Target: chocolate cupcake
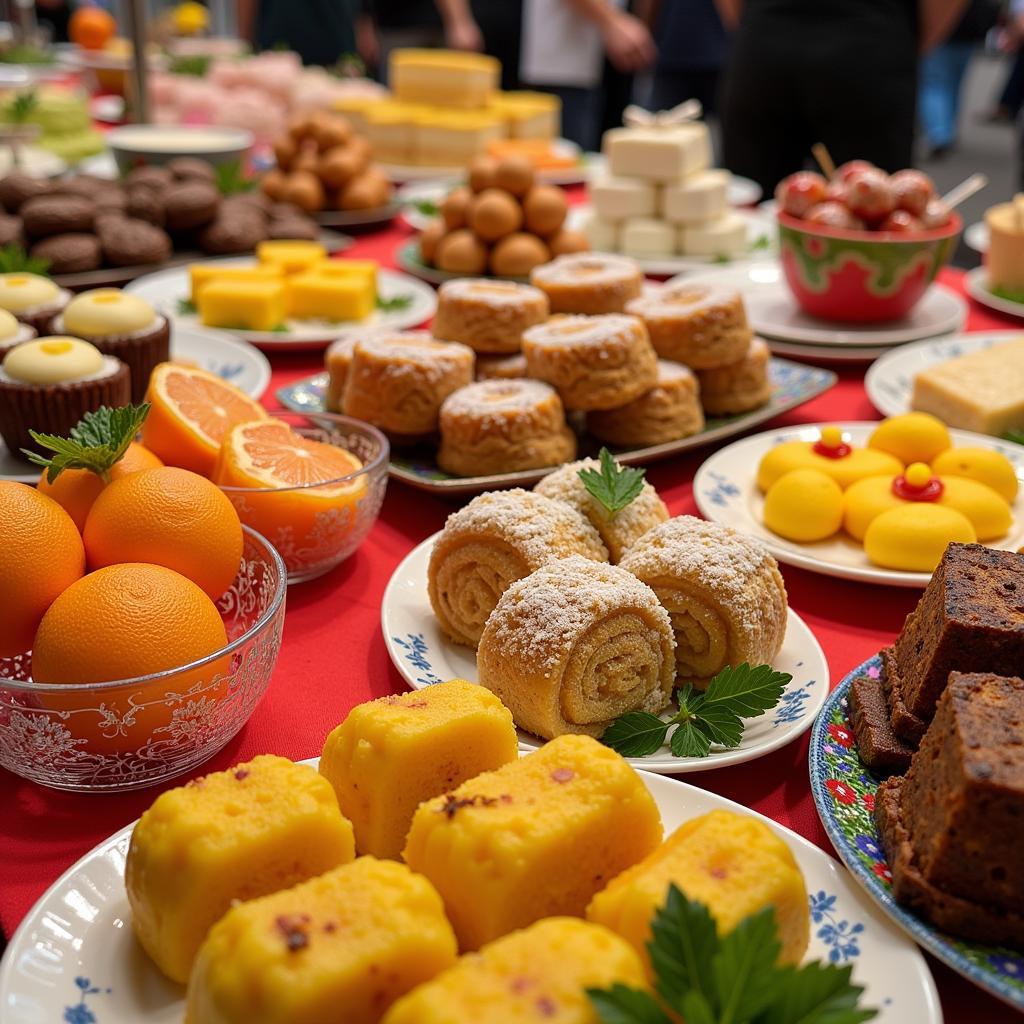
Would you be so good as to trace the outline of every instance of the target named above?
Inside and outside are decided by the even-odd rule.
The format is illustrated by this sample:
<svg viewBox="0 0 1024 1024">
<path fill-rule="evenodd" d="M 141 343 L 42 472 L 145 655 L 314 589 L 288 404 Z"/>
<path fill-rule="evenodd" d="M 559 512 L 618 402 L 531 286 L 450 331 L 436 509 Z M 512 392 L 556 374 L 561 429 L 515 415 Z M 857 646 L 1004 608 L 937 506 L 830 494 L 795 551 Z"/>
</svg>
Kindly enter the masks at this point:
<svg viewBox="0 0 1024 1024">
<path fill-rule="evenodd" d="M 53 331 L 72 334 L 92 344 L 103 354 L 114 357 L 126 364 L 130 371 L 132 401 L 137 403 L 143 401 L 152 369 L 169 358 L 170 325 L 167 318 L 156 313 L 145 299 L 112 288 L 82 292 L 70 301 L 61 315 L 53 321 Z"/>
<path fill-rule="evenodd" d="M 35 258 L 44 259 L 48 262 L 49 272 L 55 274 L 77 273 L 99 269 L 102 259 L 99 239 L 93 234 L 81 233 L 66 233 L 43 239 L 31 247 L 30 255 Z"/>
<path fill-rule="evenodd" d="M 17 272 L 0 275 L 0 308 L 12 313 L 18 320 L 29 325 L 39 334 L 48 334 L 51 321 L 61 312 L 71 297 L 71 293 L 58 287 L 51 279 L 34 274 Z"/>
<path fill-rule="evenodd" d="M 107 262 L 114 266 L 133 266 L 143 264 L 161 263 L 169 258 L 172 252 L 171 239 L 162 229 L 142 220 L 129 218 L 119 218 L 103 222 L 99 230 L 100 243 Z"/>
<path fill-rule="evenodd" d="M 28 430 L 65 436 L 84 414 L 104 406 L 115 407 L 127 404 L 130 398 L 130 380 L 128 367 L 115 357 L 102 355 L 94 346 L 78 339 L 63 337 L 44 337 L 11 347 L 0 364 L 0 437 L 12 452 L 19 452 L 22 448 L 39 451 Z"/>
</svg>

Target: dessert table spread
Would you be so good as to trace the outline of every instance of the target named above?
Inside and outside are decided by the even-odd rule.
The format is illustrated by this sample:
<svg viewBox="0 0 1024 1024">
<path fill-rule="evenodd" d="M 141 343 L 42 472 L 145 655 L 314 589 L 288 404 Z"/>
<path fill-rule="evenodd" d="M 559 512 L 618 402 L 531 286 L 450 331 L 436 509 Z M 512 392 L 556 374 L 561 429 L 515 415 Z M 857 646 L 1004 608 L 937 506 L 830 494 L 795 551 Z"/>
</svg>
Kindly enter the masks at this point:
<svg viewBox="0 0 1024 1024">
<path fill-rule="evenodd" d="M 403 681 L 389 661 L 381 633 L 380 608 L 383 591 L 394 568 L 412 548 L 441 527 L 454 505 L 391 481 L 379 521 L 359 550 L 330 574 L 289 589 L 283 645 L 270 688 L 245 728 L 198 775 L 268 751 L 296 759 L 318 755 L 326 734 L 359 702 L 404 689 Z M 107 796 L 71 794 L 48 790 L 0 770 L 0 923 L 7 938 L 46 887 L 91 847 L 138 816 L 153 801 L 159 789 Z M 783 566 L 791 605 L 812 628 L 827 655 L 833 687 L 852 668 L 892 641 L 920 595 L 913 590 L 842 581 Z M 741 803 L 797 831 L 830 853 L 832 849 L 816 815 L 808 783 L 807 736 L 753 763 L 690 775 L 686 781 Z M 840 368 L 838 384 L 825 394 L 774 421 L 773 425 L 880 418 L 863 391 L 863 366 Z M 1019 1019 L 1014 1012 L 929 957 L 947 1021 L 964 1021 L 969 1015 L 992 1024 Z M 650 466 L 647 474 L 674 514 L 698 514 L 692 495 L 692 477 L 711 449 L 701 449 L 691 455 Z M 321 369 L 320 353 L 273 354 L 273 379 L 262 401 L 270 409 L 278 408 L 273 392 L 282 385 Z M 359 239 L 346 255 L 376 259 L 384 266 L 393 266 L 392 253 L 408 236 L 407 229 L 396 227 Z M 1006 330 L 1016 324 L 972 304 L 968 330 Z M 962 272 L 946 269 L 941 280 L 963 292 Z"/>
</svg>

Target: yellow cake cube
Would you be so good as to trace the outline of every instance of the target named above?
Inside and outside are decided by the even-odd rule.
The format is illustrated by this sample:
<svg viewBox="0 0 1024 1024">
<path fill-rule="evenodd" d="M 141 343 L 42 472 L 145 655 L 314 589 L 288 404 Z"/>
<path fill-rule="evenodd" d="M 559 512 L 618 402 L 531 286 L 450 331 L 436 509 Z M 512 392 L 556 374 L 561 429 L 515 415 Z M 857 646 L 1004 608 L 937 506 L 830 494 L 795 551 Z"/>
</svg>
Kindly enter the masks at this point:
<svg viewBox="0 0 1024 1024">
<path fill-rule="evenodd" d="M 650 937 L 650 924 L 656 909 L 664 905 L 670 883 L 675 883 L 688 899 L 706 904 L 721 934 L 726 934 L 747 917 L 769 906 L 774 907 L 781 946 L 780 963 L 799 963 L 808 947 L 810 926 L 807 894 L 803 876 L 787 844 L 757 818 L 728 811 L 715 811 L 684 823 L 654 852 L 615 879 L 593 899 L 587 910 L 587 920 L 602 924 L 626 939 L 647 961 L 646 944 Z"/>
<path fill-rule="evenodd" d="M 413 148 L 413 162 L 419 166 L 455 167 L 467 163 L 477 154 L 483 152 L 491 141 L 504 137 L 504 125 L 501 117 L 490 111 L 459 111 L 435 110 L 417 118 L 414 125 Z"/>
<path fill-rule="evenodd" d="M 273 331 L 286 320 L 286 294 L 283 280 L 256 281 L 215 279 L 202 287 L 198 297 L 197 306 L 201 322 L 206 326 L 265 331 Z"/>
<path fill-rule="evenodd" d="M 188 987 L 186 1024 L 376 1024 L 396 999 L 432 978 L 456 962 L 456 942 L 439 897 L 429 882 L 400 864 L 365 857 L 287 890 L 235 906 L 212 928 L 197 957 Z"/>
<path fill-rule="evenodd" d="M 332 101 L 332 109 L 345 116 L 357 134 L 365 134 L 366 120 L 366 113 L 377 104 L 389 102 L 386 92 L 368 94 L 364 93 L 344 94 L 339 96 Z"/>
<path fill-rule="evenodd" d="M 298 319 L 315 319 L 331 321 L 358 321 L 367 318 L 375 309 L 375 292 L 371 283 L 354 275 L 344 276 L 323 274 L 317 268 L 306 272 L 292 276 L 287 284 L 288 307 L 289 314 Z"/>
<path fill-rule="evenodd" d="M 642 961 L 630 945 L 607 929 L 572 918 L 549 918 L 490 943 L 477 954 L 462 957 L 457 964 L 396 1002 L 384 1018 L 382 1024 L 478 1024 L 481 1020 L 509 1022 L 551 1021 L 555 1024 L 598 1024 L 599 1019 L 586 993 L 587 988 L 608 988 L 617 983 L 640 989 L 647 988 Z"/>
<path fill-rule="evenodd" d="M 389 60 L 389 83 L 397 100 L 408 103 L 434 105 L 453 108 L 470 109 L 486 106 L 497 87 L 500 76 L 500 62 L 493 57 L 463 51 L 409 48 L 392 50 Z"/>
<path fill-rule="evenodd" d="M 193 264 L 189 266 L 190 282 L 190 298 L 193 304 L 198 305 L 198 296 L 204 287 L 215 280 L 263 282 L 283 280 L 283 272 L 280 267 L 256 264 L 242 267 L 226 267 L 208 264 Z"/>
<path fill-rule="evenodd" d="M 280 267 L 287 276 L 304 271 L 327 258 L 327 249 L 321 244 L 313 241 L 293 240 L 268 240 L 257 243 L 257 257 L 260 263 Z"/>
<path fill-rule="evenodd" d="M 480 685 L 456 679 L 416 691 L 385 697 L 357 706 L 326 740 L 319 770 L 331 782 L 343 812 L 354 825 L 357 851 L 381 857 L 399 858 L 417 805 L 440 795 L 483 772 L 495 769 L 518 758 L 518 743 L 512 716 L 497 697 Z"/>
<path fill-rule="evenodd" d="M 387 163 L 407 164 L 412 160 L 414 135 L 413 125 L 420 108 L 407 104 L 391 102 L 386 102 L 367 109 L 364 114 L 364 133 L 373 148 L 374 157 L 378 160 Z"/>
<path fill-rule="evenodd" d="M 662 839 L 659 809 L 638 775 L 621 756 L 588 736 L 564 734 L 523 758 L 476 777 L 443 796 L 420 805 L 414 817 L 403 854 L 409 866 L 425 875 L 439 889 L 462 948 L 471 951 L 509 932 L 554 914 L 582 916 L 589 901 L 609 880 L 653 851 Z"/>
<path fill-rule="evenodd" d="M 161 794 L 141 817 L 133 832 L 126 861 L 125 882 L 137 938 L 158 967 L 175 982 L 186 982 L 195 953 L 212 925 L 228 910 L 233 900 L 245 900 L 280 890 L 354 859 L 353 826 L 342 816 L 331 785 L 311 768 L 268 754 L 222 772 L 211 774 Z"/>
<path fill-rule="evenodd" d="M 333 259 L 329 258 L 309 268 L 309 272 L 315 272 L 320 275 L 334 278 L 339 277 L 347 278 L 354 277 L 368 282 L 373 289 L 375 298 L 378 286 L 378 263 L 373 260 L 350 259 L 344 258 Z"/>
<path fill-rule="evenodd" d="M 561 120 L 561 100 L 553 94 L 528 91 L 496 92 L 492 99 L 492 109 L 504 120 L 507 136 L 511 138 L 528 139 L 551 139 L 559 136 Z"/>
</svg>

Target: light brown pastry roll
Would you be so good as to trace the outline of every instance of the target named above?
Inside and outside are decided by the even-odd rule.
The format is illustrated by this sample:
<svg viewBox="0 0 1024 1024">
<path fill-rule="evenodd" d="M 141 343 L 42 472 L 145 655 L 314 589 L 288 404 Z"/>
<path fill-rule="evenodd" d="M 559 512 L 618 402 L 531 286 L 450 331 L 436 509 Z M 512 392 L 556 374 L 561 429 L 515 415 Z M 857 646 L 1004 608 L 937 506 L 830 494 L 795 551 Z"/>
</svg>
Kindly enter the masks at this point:
<svg viewBox="0 0 1024 1024">
<path fill-rule="evenodd" d="M 596 529 L 608 550 L 612 562 L 617 563 L 628 548 L 650 529 L 669 518 L 669 511 L 653 486 L 645 480 L 640 494 L 629 505 L 612 515 L 587 490 L 579 475 L 581 469 L 601 470 L 598 459 L 587 458 L 564 466 L 545 477 L 535 485 L 535 492 L 570 505 L 586 517 Z"/>
<path fill-rule="evenodd" d="M 641 295 L 643 283 L 643 274 L 638 264 L 627 257 L 603 253 L 582 252 L 563 255 L 534 269 L 529 276 L 532 284 L 546 293 L 552 313 L 596 314 L 622 312 L 629 301 Z"/>
<path fill-rule="evenodd" d="M 669 704 L 675 675 L 672 625 L 654 592 L 629 572 L 575 556 L 548 564 L 512 585 L 504 593 L 487 622 L 478 651 L 479 683 L 495 693 L 510 711 L 517 726 L 546 740 L 571 732 L 599 737 L 618 716 L 638 709 L 657 714 Z"/>
<path fill-rule="evenodd" d="M 460 510 L 450 515 L 431 553 L 428 569 L 428 596 L 444 633 L 456 642 L 476 648 L 488 617 L 509 585 L 550 562 L 575 554 L 600 562 L 608 562 L 608 553 L 597 532 L 583 516 L 567 505 L 521 489 L 482 493 Z"/>
<path fill-rule="evenodd" d="M 676 640 L 677 683 L 690 683 L 702 690 L 724 666 L 771 664 L 783 645 L 787 620 L 787 594 L 776 560 L 758 540 L 726 527 L 688 516 L 673 518 L 649 531 L 627 551 L 619 564 L 652 587 L 671 618 Z"/>
<path fill-rule="evenodd" d="M 626 311 L 643 319 L 654 347 L 660 357 L 687 365 L 693 369 L 708 369 L 735 363 L 744 357 L 752 336 L 742 298 L 736 290 L 702 283 L 688 283 L 684 280 L 653 291 L 628 303 Z"/>
<path fill-rule="evenodd" d="M 704 428 L 704 416 L 700 399 L 700 386 L 694 373 L 682 364 L 658 360 L 658 380 L 654 387 L 629 403 L 611 410 L 594 411 L 587 414 L 587 430 L 595 437 L 610 444 L 623 447 L 642 447 L 674 441 L 697 433 Z"/>
<path fill-rule="evenodd" d="M 433 340 L 427 332 L 419 331 L 378 335 L 360 340 L 354 348 L 344 390 L 342 404 L 344 413 L 371 423 L 400 439 L 418 438 L 437 431 L 440 407 L 449 394 L 473 381 L 474 352 L 462 344 Z"/>
<path fill-rule="evenodd" d="M 567 409 L 580 411 L 614 408 L 638 397 L 655 385 L 657 378 L 657 359 L 642 322 L 638 318 L 619 314 L 594 316 L 563 316 L 531 328 L 523 334 L 523 350 L 530 376 L 547 382 L 557 388 Z"/>
<path fill-rule="evenodd" d="M 438 290 L 438 305 L 432 327 L 434 337 L 464 343 L 480 353 L 504 354 L 519 352 L 523 330 L 546 320 L 549 312 L 548 300 L 544 292 L 537 288 L 517 283 L 483 279 L 459 279 L 444 282 Z"/>
<path fill-rule="evenodd" d="M 325 398 L 326 409 L 332 412 L 341 412 L 345 385 L 355 345 L 358 339 L 354 333 L 334 341 L 325 352 L 325 368 L 328 374 L 328 380 Z"/>
<path fill-rule="evenodd" d="M 440 410 L 441 442 L 436 460 L 442 469 L 457 476 L 477 476 L 556 466 L 576 456 L 576 436 L 566 424 L 564 406 L 554 387 L 537 380 L 491 380 L 471 384 L 455 392 L 446 399 Z"/>
<path fill-rule="evenodd" d="M 733 364 L 714 369 L 698 371 L 702 404 L 709 415 L 730 415 L 751 411 L 764 405 L 771 399 L 772 389 L 769 373 L 770 352 L 767 343 L 756 337 L 751 343 L 746 356 Z"/>
<path fill-rule="evenodd" d="M 478 355 L 476 362 L 476 376 L 478 380 L 499 379 L 520 379 L 528 377 L 528 370 L 525 356 L 520 352 L 508 355 Z"/>
</svg>

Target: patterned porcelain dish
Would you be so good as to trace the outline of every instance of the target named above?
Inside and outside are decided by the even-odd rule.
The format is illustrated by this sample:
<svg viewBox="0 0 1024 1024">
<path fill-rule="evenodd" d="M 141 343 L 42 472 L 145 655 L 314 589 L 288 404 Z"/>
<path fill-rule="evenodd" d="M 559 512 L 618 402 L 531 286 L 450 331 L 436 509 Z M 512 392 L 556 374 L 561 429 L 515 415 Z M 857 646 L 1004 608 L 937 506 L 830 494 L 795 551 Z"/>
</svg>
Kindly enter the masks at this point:
<svg viewBox="0 0 1024 1024">
<path fill-rule="evenodd" d="M 780 257 L 787 282 L 799 305 L 809 314 L 826 320 L 845 322 L 885 322 L 905 317 L 921 298 L 950 257 L 963 224 L 954 212 L 945 227 L 904 236 L 890 233 L 845 230 L 810 223 L 780 212 L 778 216 Z"/>
<path fill-rule="evenodd" d="M 141 951 L 128 924 L 131 914 L 124 886 L 124 865 L 133 825 L 128 826 L 95 848 L 70 869 L 42 896 L 12 937 L 0 967 L 0 1004 L 6 1024 L 180 1024 L 184 1014 L 184 989 L 165 979 Z M 758 818 L 788 844 L 806 881 L 812 933 L 807 957 L 852 967 L 854 983 L 864 986 L 863 1004 L 879 1009 L 876 1024 L 941 1024 L 942 1016 L 933 980 L 922 955 L 913 943 L 876 909 L 834 859 L 795 833 L 729 800 L 678 781 L 642 773 L 643 780 L 658 805 L 666 834 L 693 817 L 722 809 Z"/>
<path fill-rule="evenodd" d="M 872 813 L 879 780 L 860 763 L 856 741 L 849 719 L 848 690 L 854 678 L 865 675 L 878 678 L 882 662 L 877 655 L 857 667 L 833 690 L 814 725 L 811 736 L 809 760 L 811 786 L 816 809 L 833 846 L 849 870 L 886 914 L 928 951 L 964 977 L 1019 1010 L 1024 1011 L 1024 955 L 1005 948 L 992 947 L 957 939 L 941 932 L 920 917 L 895 903 L 891 891 L 891 878 Z"/>
<path fill-rule="evenodd" d="M 154 785 L 193 769 L 217 752 L 244 726 L 269 684 L 280 647 L 285 608 L 286 572 L 280 556 L 263 537 L 246 527 L 242 562 L 232 586 L 217 602 L 230 642 L 222 650 L 183 667 L 129 680 L 95 684 L 32 684 L 29 653 L 0 661 L 0 765 L 21 777 L 55 788 L 73 791 L 123 791 Z"/>
</svg>

